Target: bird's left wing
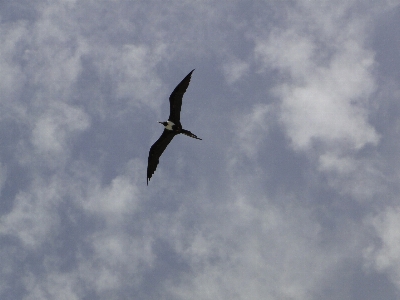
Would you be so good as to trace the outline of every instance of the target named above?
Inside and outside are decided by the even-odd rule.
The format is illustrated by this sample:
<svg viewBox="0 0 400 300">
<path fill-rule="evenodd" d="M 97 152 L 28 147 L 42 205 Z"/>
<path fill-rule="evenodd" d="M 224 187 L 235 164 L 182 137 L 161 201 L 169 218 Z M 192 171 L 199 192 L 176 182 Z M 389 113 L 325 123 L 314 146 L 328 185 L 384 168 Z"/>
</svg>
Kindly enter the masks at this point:
<svg viewBox="0 0 400 300">
<path fill-rule="evenodd" d="M 170 104 L 170 113 L 169 120 L 176 124 L 180 124 L 180 113 L 182 104 L 182 100 L 183 96 L 187 89 L 189 85 L 192 73 L 193 73 L 194 69 L 175 87 L 175 88 L 173 92 L 171 94 L 169 98 Z"/>
<path fill-rule="evenodd" d="M 170 130 L 164 129 L 163 133 L 162 134 L 158 140 L 154 143 L 150 149 L 149 154 L 148 160 L 147 175 L 147 184 L 150 179 L 154 173 L 156 169 L 159 162 L 159 159 L 162 154 L 168 145 L 176 134 L 176 133 Z"/>
</svg>

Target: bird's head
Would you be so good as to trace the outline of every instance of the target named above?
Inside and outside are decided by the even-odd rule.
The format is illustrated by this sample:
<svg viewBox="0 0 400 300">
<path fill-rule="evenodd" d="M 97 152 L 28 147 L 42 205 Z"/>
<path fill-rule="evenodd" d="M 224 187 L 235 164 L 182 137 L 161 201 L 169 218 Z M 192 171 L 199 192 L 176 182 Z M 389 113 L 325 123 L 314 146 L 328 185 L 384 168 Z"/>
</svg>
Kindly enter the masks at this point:
<svg viewBox="0 0 400 300">
<path fill-rule="evenodd" d="M 167 128 L 168 122 L 157 122 L 160 123 L 162 126 L 163 124 L 165 128 L 166 126 Z"/>
</svg>

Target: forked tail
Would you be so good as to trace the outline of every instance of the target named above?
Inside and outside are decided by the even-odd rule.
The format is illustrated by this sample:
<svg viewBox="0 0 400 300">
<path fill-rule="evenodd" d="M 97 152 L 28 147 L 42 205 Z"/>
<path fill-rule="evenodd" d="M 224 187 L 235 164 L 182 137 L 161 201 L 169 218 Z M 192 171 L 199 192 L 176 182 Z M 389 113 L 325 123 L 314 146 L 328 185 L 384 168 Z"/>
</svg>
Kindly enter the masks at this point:
<svg viewBox="0 0 400 300">
<path fill-rule="evenodd" d="M 202 139 L 198 137 L 194 134 L 187 130 L 183 129 L 182 128 L 181 133 L 193 138 L 197 139 L 202 140 Z"/>
</svg>

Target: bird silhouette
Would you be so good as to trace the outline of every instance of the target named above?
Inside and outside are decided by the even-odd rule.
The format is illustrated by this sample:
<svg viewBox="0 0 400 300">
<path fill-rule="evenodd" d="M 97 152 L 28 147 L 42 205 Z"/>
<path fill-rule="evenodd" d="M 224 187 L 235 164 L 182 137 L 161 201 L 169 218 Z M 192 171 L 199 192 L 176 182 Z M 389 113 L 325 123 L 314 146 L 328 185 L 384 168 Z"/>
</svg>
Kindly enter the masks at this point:
<svg viewBox="0 0 400 300">
<path fill-rule="evenodd" d="M 183 134 L 193 138 L 202 140 L 194 134 L 187 130 L 183 129 L 180 120 L 180 115 L 182 103 L 182 98 L 188 87 L 190 82 L 192 73 L 193 73 L 194 69 L 175 87 L 169 98 L 170 104 L 170 114 L 167 122 L 158 122 L 163 125 L 165 128 L 159 139 L 152 145 L 150 149 L 148 158 L 147 177 L 147 186 L 149 181 L 154 173 L 159 163 L 159 159 L 162 154 L 168 145 L 176 135 Z"/>
</svg>

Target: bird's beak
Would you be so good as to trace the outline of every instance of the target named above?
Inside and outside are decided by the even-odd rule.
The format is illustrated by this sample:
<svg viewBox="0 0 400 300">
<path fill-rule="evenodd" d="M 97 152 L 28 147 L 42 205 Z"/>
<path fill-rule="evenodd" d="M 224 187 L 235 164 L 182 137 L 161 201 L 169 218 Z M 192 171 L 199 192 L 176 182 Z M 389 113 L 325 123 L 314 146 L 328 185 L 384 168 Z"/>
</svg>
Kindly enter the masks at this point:
<svg viewBox="0 0 400 300">
<path fill-rule="evenodd" d="M 164 123 L 159 121 L 158 123 L 162 124 Z"/>
</svg>

